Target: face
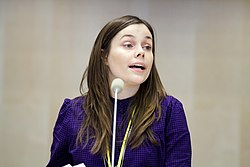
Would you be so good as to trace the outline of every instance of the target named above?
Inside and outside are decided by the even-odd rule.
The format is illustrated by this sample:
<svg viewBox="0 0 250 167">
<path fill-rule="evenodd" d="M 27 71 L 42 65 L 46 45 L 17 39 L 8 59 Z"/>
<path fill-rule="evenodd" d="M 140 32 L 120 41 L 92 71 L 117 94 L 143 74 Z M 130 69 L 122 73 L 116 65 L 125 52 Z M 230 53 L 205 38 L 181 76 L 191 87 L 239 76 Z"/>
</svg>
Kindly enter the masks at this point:
<svg viewBox="0 0 250 167">
<path fill-rule="evenodd" d="M 153 61 L 152 44 L 153 46 L 152 36 L 150 32 L 147 27 L 143 24 L 135 24 L 127 27 L 122 30 L 118 33 L 116 35 L 113 39 L 111 43 L 111 47 L 108 56 L 106 64 L 108 65 L 110 70 L 109 73 L 109 80 L 110 84 L 115 78 L 121 78 L 124 82 L 126 87 L 137 87 L 146 80 L 150 73 Z"/>
</svg>

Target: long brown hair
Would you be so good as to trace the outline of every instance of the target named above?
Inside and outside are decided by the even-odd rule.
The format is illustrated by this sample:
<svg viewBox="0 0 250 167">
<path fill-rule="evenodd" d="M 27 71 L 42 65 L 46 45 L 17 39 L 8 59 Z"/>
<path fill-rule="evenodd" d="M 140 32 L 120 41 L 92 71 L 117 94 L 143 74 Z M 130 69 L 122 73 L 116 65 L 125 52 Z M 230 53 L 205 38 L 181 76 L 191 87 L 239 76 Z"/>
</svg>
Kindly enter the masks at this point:
<svg viewBox="0 0 250 167">
<path fill-rule="evenodd" d="M 127 15 L 113 20 L 106 24 L 96 38 L 90 57 L 89 64 L 83 75 L 80 86 L 80 91 L 85 100 L 83 106 L 85 113 L 84 119 L 83 121 L 77 137 L 77 142 L 86 146 L 88 142 L 92 141 L 91 150 L 93 154 L 99 153 L 104 157 L 107 151 L 107 145 L 111 142 L 112 130 L 112 113 L 113 109 L 112 102 L 110 98 L 110 87 L 108 79 L 108 67 L 105 63 L 105 56 L 109 53 L 112 40 L 116 34 L 128 26 L 134 24 L 143 24 L 148 28 L 151 33 L 153 42 L 152 54 L 155 55 L 155 44 L 154 31 L 150 24 L 146 21 L 135 16 Z M 144 83 L 141 84 L 137 93 L 135 94 L 128 110 L 128 117 L 131 117 L 132 110 L 135 110 L 135 114 L 132 121 L 133 129 L 129 138 L 129 144 L 133 149 L 141 145 L 145 139 L 149 139 L 152 143 L 156 144 L 157 142 L 151 129 L 150 126 L 155 120 L 160 118 L 161 109 L 160 104 L 162 100 L 166 95 L 166 94 L 156 68 L 155 63 L 155 56 L 154 57 L 153 64 L 149 76 Z M 87 81 L 87 86 L 88 90 L 84 92 L 84 82 Z M 155 111 L 159 113 L 156 115 Z"/>
</svg>

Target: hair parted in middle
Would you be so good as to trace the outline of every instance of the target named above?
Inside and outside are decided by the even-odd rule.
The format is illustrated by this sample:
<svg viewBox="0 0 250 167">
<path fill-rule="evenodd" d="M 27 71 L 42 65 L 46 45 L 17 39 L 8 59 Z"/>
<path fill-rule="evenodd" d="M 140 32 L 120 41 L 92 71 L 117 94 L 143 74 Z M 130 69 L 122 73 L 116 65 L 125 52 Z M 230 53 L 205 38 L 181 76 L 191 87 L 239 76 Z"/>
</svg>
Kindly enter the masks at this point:
<svg viewBox="0 0 250 167">
<path fill-rule="evenodd" d="M 95 41 L 91 53 L 88 66 L 83 75 L 80 86 L 80 91 L 85 100 L 83 106 L 85 113 L 83 121 L 77 137 L 77 143 L 82 144 L 84 148 L 89 142 L 92 148 L 91 150 L 93 154 L 99 153 L 104 157 L 107 151 L 107 146 L 111 143 L 112 135 L 112 119 L 113 105 L 110 96 L 109 73 L 109 68 L 105 63 L 110 50 L 112 39 L 122 30 L 130 25 L 137 24 L 144 24 L 150 32 L 152 36 L 153 46 L 152 44 L 153 62 L 152 67 L 149 75 L 145 82 L 141 84 L 139 89 L 132 99 L 128 111 L 128 116 L 125 122 L 131 118 L 132 112 L 134 109 L 135 111 L 132 121 L 133 128 L 129 137 L 128 143 L 132 149 L 136 148 L 142 144 L 145 140 L 149 140 L 151 143 L 156 144 L 158 143 L 153 133 L 150 128 L 150 126 L 155 120 L 160 118 L 161 114 L 161 108 L 160 103 L 167 94 L 160 79 L 155 63 L 155 40 L 153 28 L 151 26 L 148 22 L 135 16 L 127 15 L 110 21 L 102 28 Z M 87 86 L 88 90 L 84 92 L 84 81 L 87 81 Z"/>
</svg>

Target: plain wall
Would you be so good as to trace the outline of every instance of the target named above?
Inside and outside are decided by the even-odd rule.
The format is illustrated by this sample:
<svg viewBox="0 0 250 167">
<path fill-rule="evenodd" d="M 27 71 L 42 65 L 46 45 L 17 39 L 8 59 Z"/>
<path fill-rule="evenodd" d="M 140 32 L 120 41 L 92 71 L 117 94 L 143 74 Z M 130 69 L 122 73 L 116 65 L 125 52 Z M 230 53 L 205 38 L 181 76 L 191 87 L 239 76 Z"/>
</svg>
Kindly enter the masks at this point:
<svg viewBox="0 0 250 167">
<path fill-rule="evenodd" d="M 53 127 L 61 104 L 66 97 L 71 98 L 79 95 L 79 84 L 84 70 L 88 62 L 90 52 L 94 41 L 98 33 L 107 21 L 125 14 L 131 14 L 136 15 L 150 22 L 156 31 L 156 63 L 162 80 L 169 94 L 173 95 L 183 102 L 192 137 L 193 155 L 193 167 L 248 167 L 250 163 L 250 76 L 250 2 L 246 0 L 131 0 L 124 1 L 105 0 L 0 0 L 0 151 L 0 166 L 24 167 L 45 166 L 49 159 Z"/>
</svg>

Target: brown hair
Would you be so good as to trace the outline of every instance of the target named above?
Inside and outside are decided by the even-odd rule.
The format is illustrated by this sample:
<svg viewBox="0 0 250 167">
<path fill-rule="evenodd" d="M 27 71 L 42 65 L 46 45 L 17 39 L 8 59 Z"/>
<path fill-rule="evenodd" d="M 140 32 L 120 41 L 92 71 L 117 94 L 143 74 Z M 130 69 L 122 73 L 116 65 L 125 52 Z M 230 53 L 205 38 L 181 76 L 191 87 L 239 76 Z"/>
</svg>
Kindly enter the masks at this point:
<svg viewBox="0 0 250 167">
<path fill-rule="evenodd" d="M 128 26 L 134 24 L 144 24 L 149 30 L 152 36 L 153 43 L 152 53 L 155 55 L 155 41 L 153 29 L 148 22 L 135 16 L 128 15 L 113 20 L 107 23 L 99 33 L 95 41 L 90 57 L 89 64 L 83 75 L 80 86 L 80 91 L 85 100 L 83 105 L 85 113 L 86 114 L 83 121 L 77 137 L 77 143 L 84 144 L 85 147 L 88 142 L 92 141 L 92 147 L 91 152 L 95 154 L 99 153 L 104 157 L 107 151 L 107 145 L 111 142 L 112 130 L 112 115 L 113 109 L 112 102 L 110 98 L 110 87 L 108 79 L 108 67 L 105 63 L 105 56 L 109 54 L 112 39 L 114 38 L 116 34 Z M 151 129 L 150 130 L 150 125 L 155 121 L 156 117 L 159 119 L 161 114 L 161 109 L 160 104 L 162 100 L 166 95 L 155 65 L 155 56 L 154 57 L 151 71 L 145 82 L 141 84 L 139 89 L 130 104 L 128 118 L 131 116 L 132 110 L 136 109 L 132 122 L 133 129 L 131 132 L 129 139 L 129 144 L 133 149 L 142 144 L 145 139 L 149 139 L 152 143 L 156 144 L 157 142 Z M 87 79 L 87 83 L 88 91 L 84 92 L 84 83 Z M 156 108 L 159 113 L 155 115 Z"/>
</svg>

